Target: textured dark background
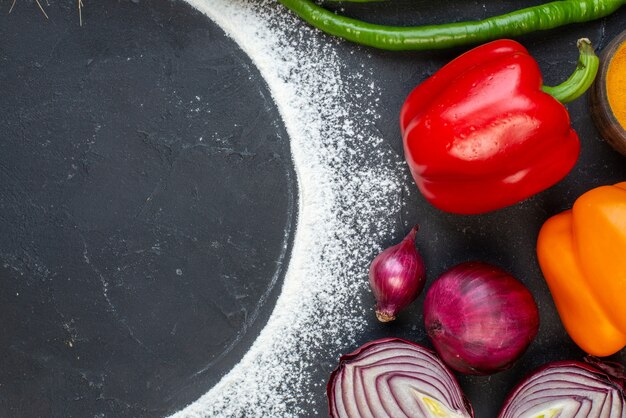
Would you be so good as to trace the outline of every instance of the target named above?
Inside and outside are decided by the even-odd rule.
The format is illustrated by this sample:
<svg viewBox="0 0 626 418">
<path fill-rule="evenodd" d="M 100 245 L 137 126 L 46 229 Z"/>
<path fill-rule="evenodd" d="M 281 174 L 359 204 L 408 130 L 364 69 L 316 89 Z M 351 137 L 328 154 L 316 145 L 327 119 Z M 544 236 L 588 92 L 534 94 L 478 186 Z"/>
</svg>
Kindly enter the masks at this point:
<svg viewBox="0 0 626 418">
<path fill-rule="evenodd" d="M 80 29 L 74 2 L 46 7 L 51 20 L 45 21 L 34 4 L 19 0 L 12 15 L 0 17 L 0 362 L 0 417 L 160 416 L 176 410 L 200 396 L 241 358 L 267 319 L 279 290 L 296 215 L 296 187 L 287 136 L 263 80 L 247 58 L 214 24 L 182 2 L 96 2 L 85 8 L 86 25 Z"/>
<path fill-rule="evenodd" d="M 78 27 L 75 2 L 55 2 L 46 8 L 51 20 L 45 21 L 32 1 L 19 0 L 12 14 L 6 16 L 10 3 L 0 2 L 0 417 L 161 416 L 178 409 L 208 390 L 245 352 L 268 317 L 279 289 L 295 222 L 296 190 L 287 137 L 263 80 L 246 56 L 213 23 L 180 1 L 127 1 L 86 3 L 84 28 Z M 490 377 L 459 377 L 480 418 L 494 417 L 508 391 L 527 372 L 546 361 L 583 356 L 563 330 L 533 254 L 537 232 L 545 218 L 569 207 L 578 195 L 593 187 L 626 179 L 626 161 L 600 139 L 588 113 L 587 101 L 582 98 L 567 106 L 583 144 L 580 160 L 570 175 L 555 187 L 518 205 L 486 215 L 468 217 L 441 213 L 413 192 L 399 217 L 406 223 L 381 245 L 396 243 L 414 222 L 422 225 L 417 243 L 427 263 L 429 283 L 456 263 L 476 258 L 502 266 L 524 282 L 536 296 L 541 312 L 540 334 L 525 356 L 510 370 Z M 379 129 L 392 149 L 402 153 L 396 114 L 410 89 L 463 50 L 459 49 L 429 53 L 388 53 L 346 44 L 338 46 L 343 60 L 355 66 L 367 63 L 383 91 Z M 535 2 L 450 0 L 446 3 L 404 0 L 382 4 L 340 5 L 346 14 L 383 23 L 412 24 L 485 17 Z M 557 84 L 571 72 L 577 59 L 575 40 L 586 35 L 600 49 L 626 25 L 626 9 L 604 20 L 519 38 L 540 63 L 547 84 Z M 421 327 L 421 298 L 395 323 L 384 327 L 372 319 L 360 342 L 383 336 L 398 336 L 429 344 Z M 327 363 L 319 370 L 321 379 L 328 375 L 340 353 L 329 351 Z M 325 394 L 318 393 L 319 409 L 310 416 L 325 415 Z"/>
</svg>

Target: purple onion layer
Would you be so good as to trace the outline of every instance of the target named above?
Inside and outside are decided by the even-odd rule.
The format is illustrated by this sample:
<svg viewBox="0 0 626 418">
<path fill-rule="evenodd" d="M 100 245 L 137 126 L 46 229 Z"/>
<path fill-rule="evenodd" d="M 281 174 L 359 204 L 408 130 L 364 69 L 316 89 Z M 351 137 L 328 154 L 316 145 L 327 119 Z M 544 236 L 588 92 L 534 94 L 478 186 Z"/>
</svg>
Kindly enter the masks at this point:
<svg viewBox="0 0 626 418">
<path fill-rule="evenodd" d="M 473 411 L 463 394 L 454 376 L 434 353 L 414 343 L 396 338 L 387 338 L 367 343 L 352 353 L 342 356 L 339 365 L 331 375 L 327 388 L 330 416 L 336 418 L 357 418 L 361 417 L 392 418 L 423 418 L 447 416 L 453 418 L 473 418 Z"/>
</svg>

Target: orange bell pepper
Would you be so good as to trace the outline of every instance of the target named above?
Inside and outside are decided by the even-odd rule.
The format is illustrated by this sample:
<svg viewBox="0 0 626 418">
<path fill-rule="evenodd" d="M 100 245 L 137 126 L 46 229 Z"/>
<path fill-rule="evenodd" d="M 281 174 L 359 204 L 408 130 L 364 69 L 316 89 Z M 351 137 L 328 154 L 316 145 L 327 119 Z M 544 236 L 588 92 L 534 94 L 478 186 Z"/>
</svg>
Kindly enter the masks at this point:
<svg viewBox="0 0 626 418">
<path fill-rule="evenodd" d="M 589 354 L 597 356 L 607 356 L 615 353 L 626 346 L 626 181 L 612 186 L 603 186 L 588 191 L 577 199 L 572 209 L 561 213 L 547 220 L 540 231 L 537 246 L 538 260 L 564 326 L 568 333 L 577 345 Z"/>
</svg>

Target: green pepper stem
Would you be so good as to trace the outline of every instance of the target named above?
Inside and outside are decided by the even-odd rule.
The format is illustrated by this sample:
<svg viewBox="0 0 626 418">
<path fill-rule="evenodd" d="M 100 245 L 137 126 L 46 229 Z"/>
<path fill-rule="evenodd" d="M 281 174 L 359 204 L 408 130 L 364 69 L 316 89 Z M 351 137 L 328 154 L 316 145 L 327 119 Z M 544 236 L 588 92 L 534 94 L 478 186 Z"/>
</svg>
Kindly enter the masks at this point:
<svg viewBox="0 0 626 418">
<path fill-rule="evenodd" d="M 543 86 L 542 90 L 564 104 L 572 101 L 581 96 L 592 84 L 598 71 L 599 63 L 599 59 L 594 50 L 589 39 L 585 38 L 580 38 L 576 44 L 580 52 L 579 59 L 575 70 L 567 80 L 556 86 Z"/>
<path fill-rule="evenodd" d="M 626 0 L 563 0 L 546 3 L 487 18 L 482 20 L 410 27 L 387 26 L 369 23 L 337 14 L 320 6 L 309 0 L 277 0 L 282 4 L 310 24 L 327 33 L 361 44 L 388 50 L 422 50 L 439 49 L 479 43 L 501 38 L 517 36 L 535 31 L 551 29 L 568 24 L 589 21 L 607 16 L 626 4 Z"/>
</svg>

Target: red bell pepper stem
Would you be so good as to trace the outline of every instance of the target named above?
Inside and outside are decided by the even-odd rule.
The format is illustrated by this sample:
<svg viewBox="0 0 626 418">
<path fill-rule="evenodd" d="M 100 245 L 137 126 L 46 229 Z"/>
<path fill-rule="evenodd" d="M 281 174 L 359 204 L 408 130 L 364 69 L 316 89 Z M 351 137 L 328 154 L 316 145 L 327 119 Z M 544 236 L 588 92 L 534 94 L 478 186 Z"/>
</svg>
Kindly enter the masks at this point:
<svg viewBox="0 0 626 418">
<path fill-rule="evenodd" d="M 599 59 L 596 55 L 589 39 L 585 38 L 580 38 L 577 43 L 580 54 L 576 69 L 566 81 L 556 86 L 542 86 L 542 90 L 555 98 L 560 102 L 564 104 L 572 101 L 580 96 L 592 85 L 597 73 L 599 65 Z"/>
</svg>

